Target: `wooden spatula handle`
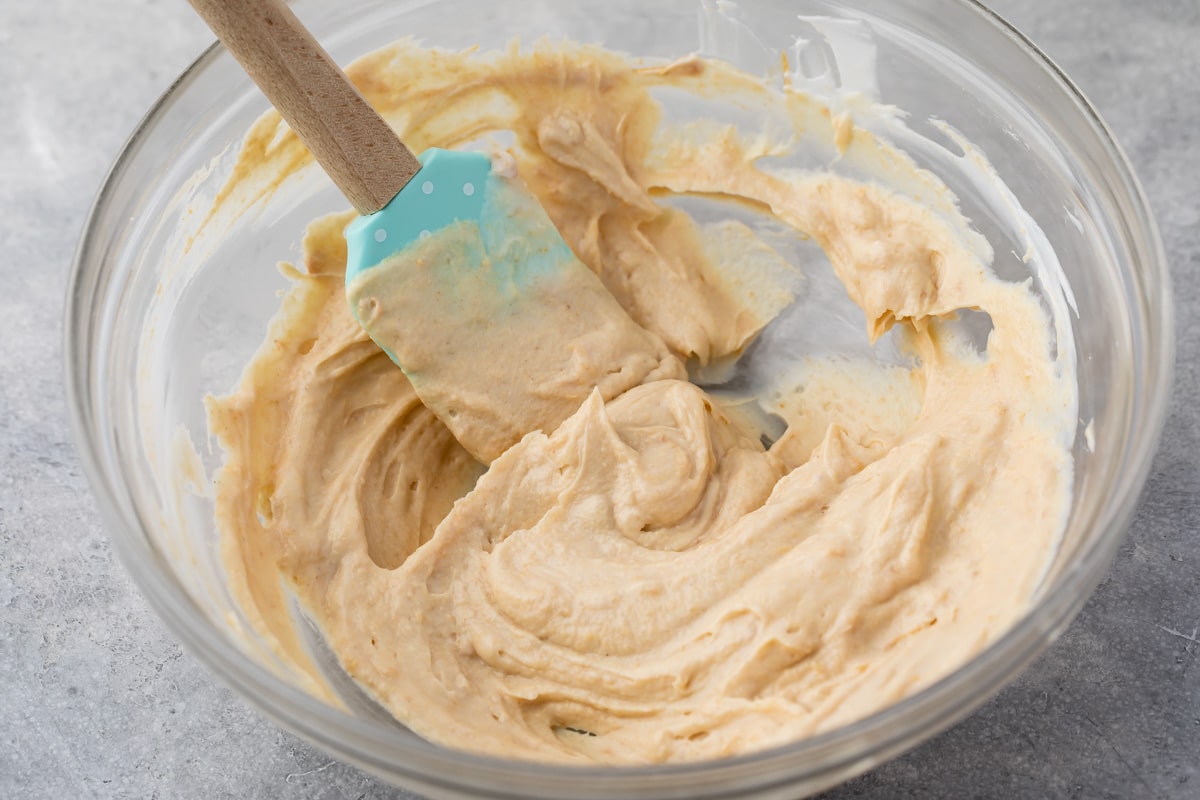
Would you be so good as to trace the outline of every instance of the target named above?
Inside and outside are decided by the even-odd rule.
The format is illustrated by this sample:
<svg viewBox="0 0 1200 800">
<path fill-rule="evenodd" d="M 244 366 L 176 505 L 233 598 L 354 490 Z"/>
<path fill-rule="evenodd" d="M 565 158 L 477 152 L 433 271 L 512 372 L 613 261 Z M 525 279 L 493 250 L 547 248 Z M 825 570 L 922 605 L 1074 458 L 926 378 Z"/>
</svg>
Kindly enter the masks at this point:
<svg viewBox="0 0 1200 800">
<path fill-rule="evenodd" d="M 367 215 L 382 209 L 421 167 L 417 159 L 353 85 L 282 0 L 188 0 L 276 108 L 360 214 Z"/>
</svg>

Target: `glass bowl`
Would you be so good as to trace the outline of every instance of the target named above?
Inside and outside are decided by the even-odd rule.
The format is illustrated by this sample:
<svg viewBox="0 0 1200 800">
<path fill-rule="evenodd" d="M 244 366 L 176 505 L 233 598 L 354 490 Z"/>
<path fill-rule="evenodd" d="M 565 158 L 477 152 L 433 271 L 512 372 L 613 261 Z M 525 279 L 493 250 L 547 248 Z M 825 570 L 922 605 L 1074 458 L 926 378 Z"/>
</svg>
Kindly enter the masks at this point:
<svg viewBox="0 0 1200 800">
<path fill-rule="evenodd" d="M 995 247 L 997 273 L 1015 279 L 1032 276 L 1047 305 L 1061 313 L 1057 347 L 1073 347 L 1080 388 L 1074 495 L 1063 539 L 1025 616 L 969 663 L 905 700 L 854 724 L 794 744 L 725 760 L 656 767 L 567 768 L 482 757 L 429 744 L 381 713 L 325 658 L 340 704 L 329 704 L 308 693 L 244 624 L 223 583 L 207 481 L 221 457 L 207 439 L 202 397 L 230 390 L 264 334 L 286 281 L 271 266 L 277 260 L 296 260 L 305 223 L 347 205 L 315 166 L 302 170 L 271 195 L 247 199 L 237 214 L 201 223 L 237 157 L 239 141 L 268 105 L 222 47 L 210 48 L 181 76 L 143 120 L 113 167 L 91 212 L 75 262 L 66 313 L 67 388 L 74 432 L 90 482 L 119 556 L 154 609 L 195 657 L 284 726 L 338 756 L 404 786 L 439 797 L 796 797 L 853 777 L 944 729 L 997 692 L 1064 629 L 1103 575 L 1128 525 L 1161 431 L 1173 357 L 1171 305 L 1165 258 L 1142 193 L 1120 149 L 1090 105 L 1059 70 L 1000 18 L 970 0 L 745 0 L 735 4 L 697 0 L 585 0 L 570 4 L 508 0 L 300 0 L 295 10 L 341 63 L 412 33 L 431 46 L 501 48 L 516 36 L 527 42 L 542 35 L 598 44 L 643 57 L 668 60 L 695 52 L 729 60 L 751 73 L 771 75 L 787 52 L 793 81 L 834 101 L 860 95 L 905 109 L 904 125 L 881 131 L 922 164 L 937 162 L 967 215 Z M 1010 192 L 978 191 L 958 173 L 967 159 L 948 130 L 978 145 Z M 1019 256 L 1034 245 L 1058 264 Z"/>
</svg>

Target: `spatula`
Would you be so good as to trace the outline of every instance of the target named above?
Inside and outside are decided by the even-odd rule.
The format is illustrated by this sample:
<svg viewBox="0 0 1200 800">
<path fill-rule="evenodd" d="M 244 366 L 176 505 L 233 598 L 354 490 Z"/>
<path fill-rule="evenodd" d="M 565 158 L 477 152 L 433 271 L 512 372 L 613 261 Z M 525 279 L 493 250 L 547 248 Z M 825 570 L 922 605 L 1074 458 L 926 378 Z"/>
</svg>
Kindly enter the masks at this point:
<svg viewBox="0 0 1200 800">
<path fill-rule="evenodd" d="M 594 274 L 575 257 L 535 197 L 517 179 L 510 159 L 496 169 L 487 153 L 429 149 L 418 159 L 373 109 L 282 0 L 189 0 L 307 147 L 361 216 L 347 227 L 347 295 L 357 320 L 408 376 L 420 398 L 476 457 L 487 464 L 531 430 L 551 431 L 597 389 L 606 400 L 648 379 L 684 376 L 683 368 L 660 341 L 632 322 Z"/>
</svg>

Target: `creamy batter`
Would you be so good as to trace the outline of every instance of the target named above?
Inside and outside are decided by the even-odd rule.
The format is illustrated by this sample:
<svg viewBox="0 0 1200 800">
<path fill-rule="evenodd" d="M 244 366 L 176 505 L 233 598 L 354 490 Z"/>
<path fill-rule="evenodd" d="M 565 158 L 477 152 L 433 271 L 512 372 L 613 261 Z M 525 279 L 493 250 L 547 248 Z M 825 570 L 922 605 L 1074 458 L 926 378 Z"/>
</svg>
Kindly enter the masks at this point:
<svg viewBox="0 0 1200 800">
<path fill-rule="evenodd" d="M 464 321 L 425 317 L 413 285 L 382 283 L 361 290 L 401 327 L 431 363 L 451 357 L 485 392 L 457 398 L 475 426 L 502 432 L 471 454 L 420 401 L 410 382 L 353 320 L 344 288 L 346 213 L 313 222 L 280 312 L 234 394 L 209 401 L 210 424 L 227 454 L 215 490 L 230 585 L 249 621 L 318 692 L 322 685 L 287 612 L 288 593 L 296 595 L 347 672 L 404 724 L 437 743 L 496 755 L 556 762 L 654 763 L 728 756 L 793 740 L 858 720 L 947 674 L 991 642 L 1024 612 L 1063 525 L 1070 496 L 1069 437 L 1075 388 L 1052 357 L 1050 323 L 1029 284 L 1001 282 L 945 214 L 880 186 L 822 172 L 774 172 L 759 158 L 785 148 L 713 124 L 666 130 L 655 93 L 663 87 L 703 95 L 721 89 L 751 99 L 770 96 L 762 83 L 722 65 L 694 59 L 648 68 L 602 50 L 571 46 L 492 54 L 431 52 L 403 43 L 359 62 L 350 73 L 414 148 L 462 146 L 494 131 L 513 131 L 516 167 L 573 250 L 600 280 L 587 286 L 613 300 L 614 320 L 603 335 L 570 334 L 581 363 L 599 364 L 631 349 L 646 356 L 611 382 L 540 379 L 559 418 L 542 423 L 505 404 L 505 383 L 538 367 L 538 346 L 564 329 L 552 318 L 531 313 L 485 354 L 455 352 L 455 338 L 437 333 Z M 769 448 L 742 416 L 687 381 L 687 368 L 735 358 L 788 302 L 788 289 L 761 243 L 745 228 L 707 229 L 662 199 L 685 194 L 733 198 L 820 244 L 874 339 L 890 331 L 910 360 L 905 367 L 814 356 L 766 402 L 789 421 L 787 433 Z M 302 148 L 269 117 L 250 134 L 242 162 L 305 160 Z M 954 332 L 951 322 L 962 308 L 986 312 L 994 326 L 982 353 Z M 784 91 L 777 101 L 803 119 L 815 101 Z M 868 135 L 840 122 L 840 145 Z M 744 245 L 746 271 L 729 255 Z"/>
</svg>

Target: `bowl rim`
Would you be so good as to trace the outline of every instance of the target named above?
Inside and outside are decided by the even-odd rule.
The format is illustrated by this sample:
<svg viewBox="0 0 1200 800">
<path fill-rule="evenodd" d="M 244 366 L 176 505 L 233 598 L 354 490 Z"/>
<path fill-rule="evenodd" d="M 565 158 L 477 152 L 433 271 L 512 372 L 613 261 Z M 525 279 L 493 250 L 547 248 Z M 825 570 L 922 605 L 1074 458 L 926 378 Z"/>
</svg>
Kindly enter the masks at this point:
<svg viewBox="0 0 1200 800">
<path fill-rule="evenodd" d="M 849 778 L 941 732 L 995 695 L 1055 639 L 1081 608 L 1103 576 L 1126 535 L 1164 427 L 1174 368 L 1174 311 L 1167 259 L 1146 196 L 1123 150 L 1092 104 L 1069 77 L 1026 36 L 978 0 L 943 0 L 973 12 L 1013 42 L 1067 95 L 1104 149 L 1143 235 L 1132 254 L 1143 279 L 1136 282 L 1155 361 L 1133 366 L 1148 378 L 1141 397 L 1143 415 L 1130 424 L 1143 430 L 1128 446 L 1127 464 L 1095 524 L 1104 528 L 1092 548 L 1082 553 L 1049 590 L 1002 635 L 956 670 L 900 701 L 848 725 L 801 740 L 730 758 L 653 766 L 571 766 L 504 759 L 445 747 L 420 739 L 398 741 L 395 728 L 383 722 L 352 717 L 289 684 L 230 644 L 184 590 L 168 579 L 167 561 L 138 531 L 144 522 L 105 468 L 98 426 L 93 425 L 95 378 L 91 356 L 91 323 L 96 301 L 104 298 L 100 279 L 110 264 L 94 255 L 105 208 L 158 119 L 225 49 L 217 42 L 209 46 L 168 86 L 137 124 L 106 175 L 88 213 L 71 266 L 64 315 L 65 393 L 72 436 L 108 535 L 127 574 L 175 638 L 227 686 L 284 727 L 320 747 L 385 778 L 406 780 L 428 789 L 483 791 L 497 797 L 529 797 L 530 788 L 506 790 L 497 779 L 552 780 L 538 792 L 589 787 L 609 796 L 622 786 L 639 787 L 649 796 L 677 795 L 681 786 L 661 783 L 665 779 L 687 777 L 695 798 L 727 791 L 727 782 L 751 776 L 759 782 L 745 790 L 762 791 L 803 778 Z M 144 569 L 149 561 L 163 569 Z"/>
</svg>

